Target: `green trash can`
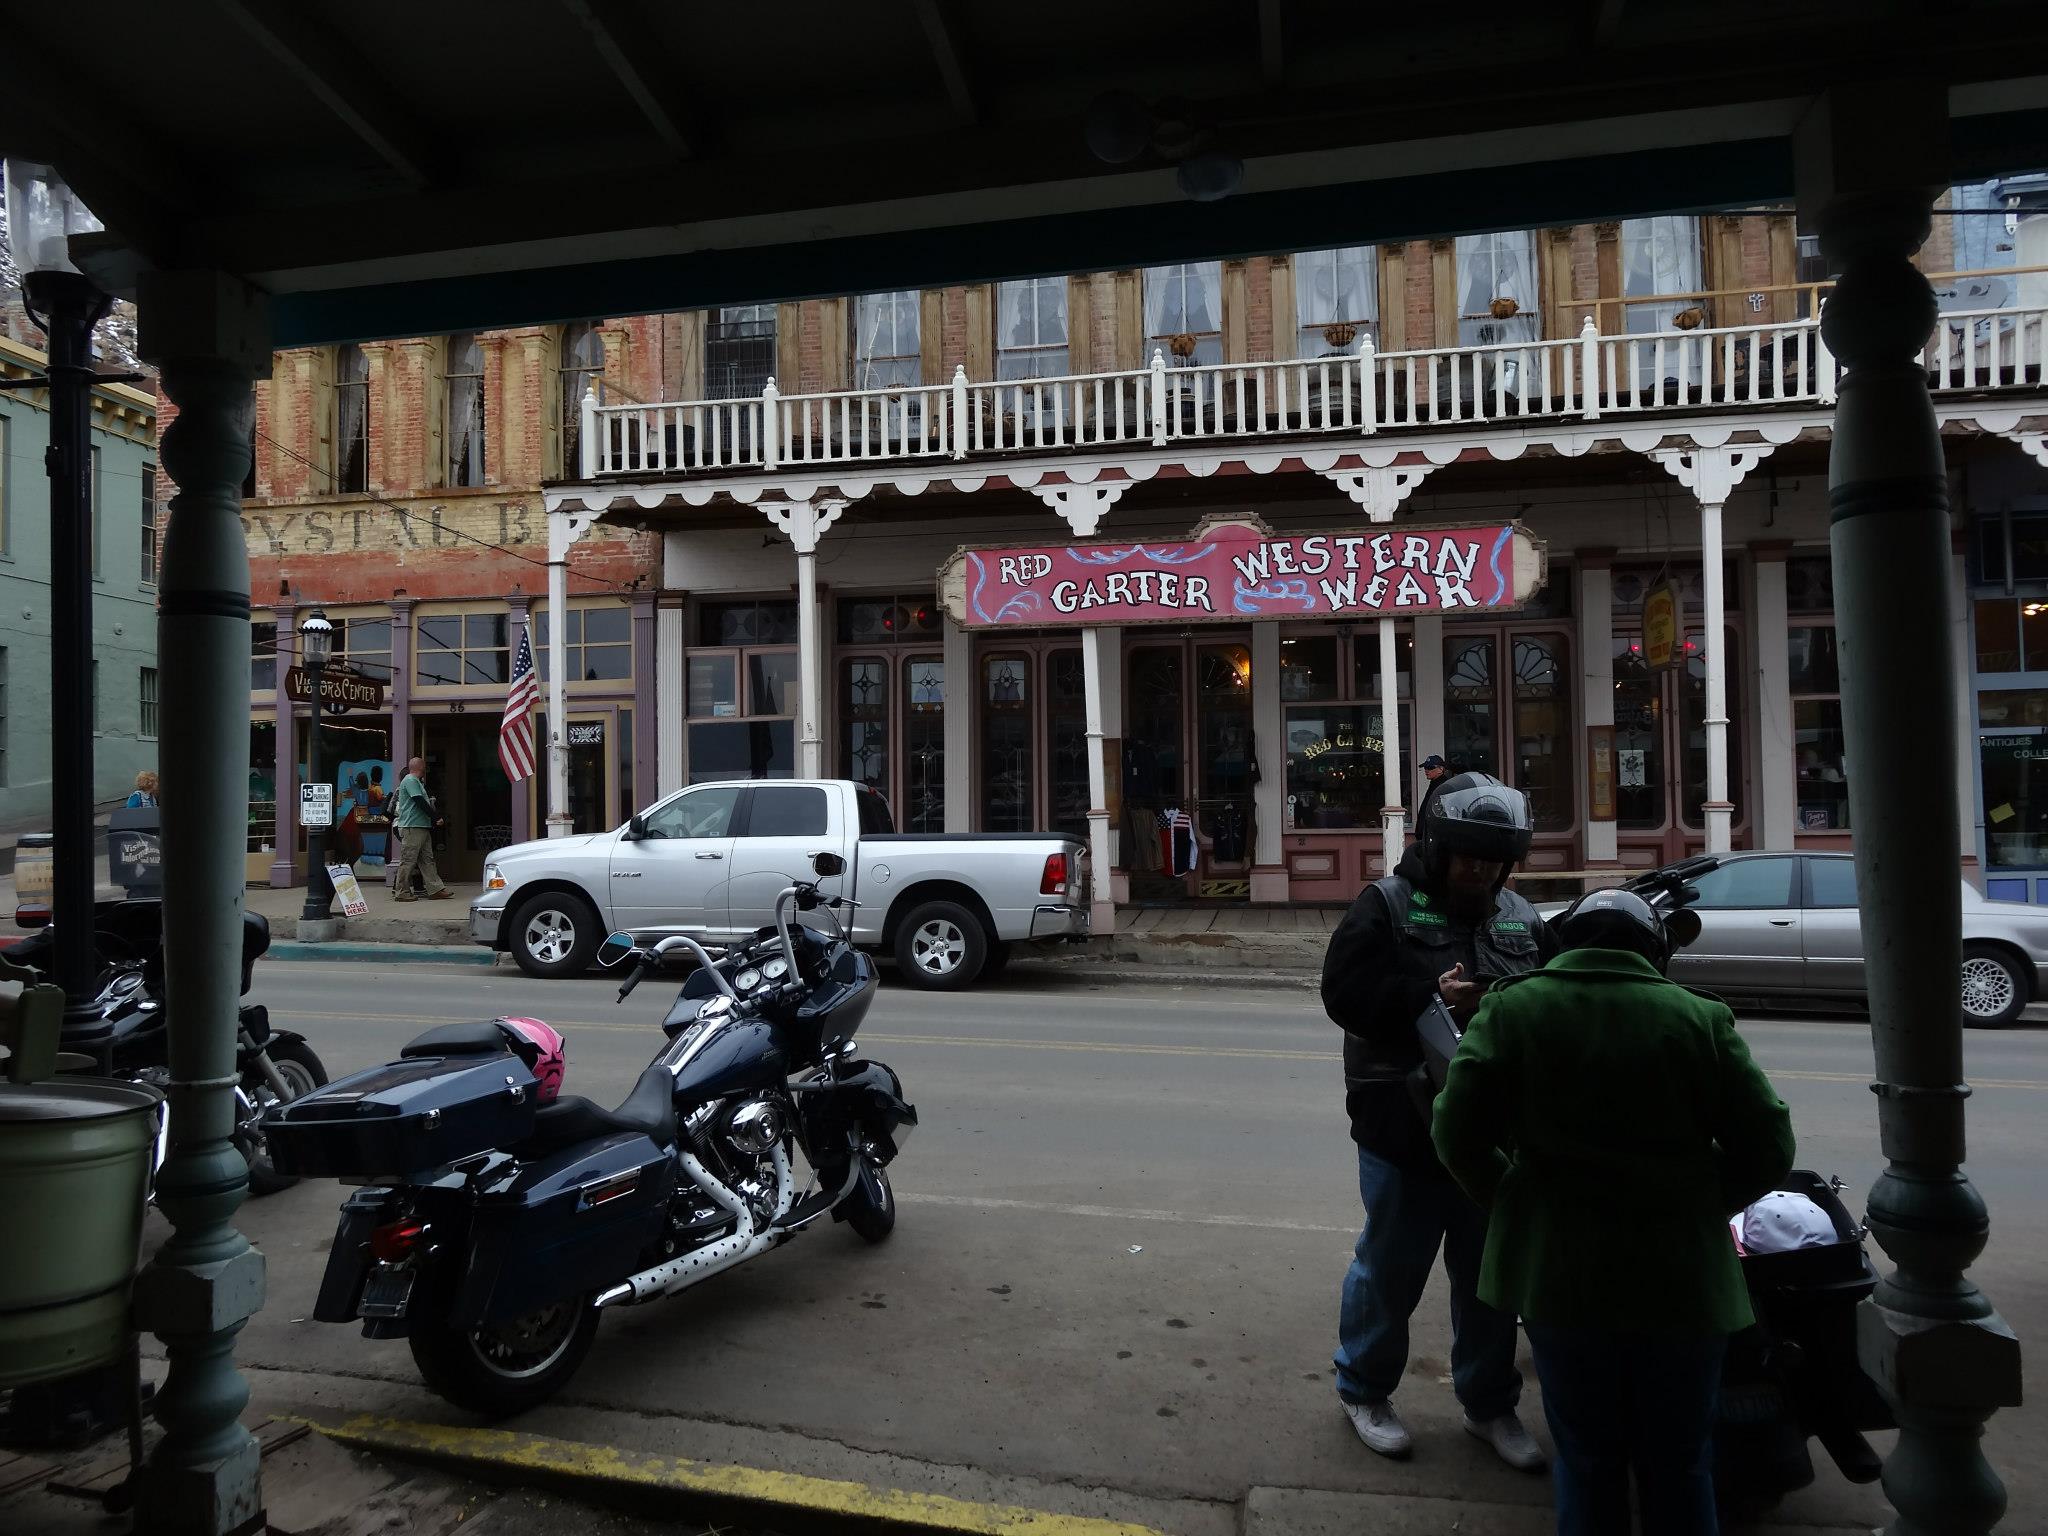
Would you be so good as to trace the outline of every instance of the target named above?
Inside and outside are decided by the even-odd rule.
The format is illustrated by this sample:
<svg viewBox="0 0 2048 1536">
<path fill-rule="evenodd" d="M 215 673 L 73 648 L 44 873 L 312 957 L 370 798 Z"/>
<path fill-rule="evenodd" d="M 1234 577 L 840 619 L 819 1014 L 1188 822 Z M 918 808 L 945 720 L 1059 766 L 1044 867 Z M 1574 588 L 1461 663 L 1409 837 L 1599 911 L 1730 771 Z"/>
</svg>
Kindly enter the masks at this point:
<svg viewBox="0 0 2048 1536">
<path fill-rule="evenodd" d="M 0 1389 L 69 1377 L 123 1359 L 130 1340 L 130 1288 L 137 1266 L 162 1095 L 128 1082 L 90 1077 L 62 1077 L 28 1084 L 0 1081 L 0 1233 L 6 1234 L 6 1261 L 0 1264 Z"/>
</svg>

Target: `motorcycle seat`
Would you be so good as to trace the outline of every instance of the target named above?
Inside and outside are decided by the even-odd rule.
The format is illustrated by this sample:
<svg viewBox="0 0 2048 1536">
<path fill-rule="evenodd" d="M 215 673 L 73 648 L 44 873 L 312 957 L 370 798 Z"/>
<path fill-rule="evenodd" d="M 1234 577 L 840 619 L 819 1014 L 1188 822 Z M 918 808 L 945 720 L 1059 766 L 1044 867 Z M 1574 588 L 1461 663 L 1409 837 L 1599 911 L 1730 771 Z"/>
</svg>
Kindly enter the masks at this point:
<svg viewBox="0 0 2048 1536">
<path fill-rule="evenodd" d="M 622 1104 L 609 1111 L 581 1096 L 563 1095 L 538 1109 L 531 1134 L 518 1147 L 521 1154 L 531 1156 L 619 1133 L 642 1133 L 661 1145 L 673 1140 L 677 1126 L 673 1097 L 674 1081 L 669 1069 L 659 1063 L 649 1066 Z"/>
<path fill-rule="evenodd" d="M 401 1048 L 400 1057 L 405 1058 L 493 1053 L 509 1049 L 509 1043 L 497 1020 L 487 1020 L 470 1023 L 449 1024 L 433 1028 L 418 1036 Z"/>
</svg>

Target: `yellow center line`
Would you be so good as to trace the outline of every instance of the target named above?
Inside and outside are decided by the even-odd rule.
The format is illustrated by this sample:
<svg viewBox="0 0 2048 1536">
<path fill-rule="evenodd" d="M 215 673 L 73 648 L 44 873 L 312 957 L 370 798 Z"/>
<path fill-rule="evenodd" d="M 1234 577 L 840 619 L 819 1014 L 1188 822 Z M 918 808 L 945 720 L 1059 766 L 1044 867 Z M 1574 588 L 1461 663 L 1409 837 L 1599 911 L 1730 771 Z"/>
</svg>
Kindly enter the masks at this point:
<svg viewBox="0 0 2048 1536">
<path fill-rule="evenodd" d="M 1189 1057 L 1231 1060 L 1331 1063 L 1339 1059 L 1336 1050 L 1320 1051 L 1094 1041 L 1073 1041 L 867 1032 L 858 1037 L 865 1042 L 888 1045 L 935 1045 L 1020 1050 Z M 472 1021 L 474 1016 L 437 1016 L 279 1010 L 279 1019 L 406 1023 L 420 1027 Z M 1873 1080 L 1868 1073 L 1783 1069 L 1768 1072 L 1773 1079 L 1863 1085 Z M 644 1024 L 615 1024 L 557 1017 L 552 1021 L 557 1028 L 654 1036 L 656 1027 Z M 1971 1080 L 1974 1088 L 2005 1088 L 2032 1091 L 2048 1090 L 2048 1080 L 1988 1078 Z"/>
</svg>

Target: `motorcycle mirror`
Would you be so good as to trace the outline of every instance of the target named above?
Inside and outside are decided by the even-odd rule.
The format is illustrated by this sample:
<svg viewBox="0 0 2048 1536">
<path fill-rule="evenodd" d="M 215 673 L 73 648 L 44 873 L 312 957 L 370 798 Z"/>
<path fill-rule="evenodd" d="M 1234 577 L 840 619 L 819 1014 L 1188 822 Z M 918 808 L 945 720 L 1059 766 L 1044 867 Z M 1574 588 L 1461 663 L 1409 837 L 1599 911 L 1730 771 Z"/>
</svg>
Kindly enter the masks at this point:
<svg viewBox="0 0 2048 1536">
<path fill-rule="evenodd" d="M 1702 920 L 1697 912 L 1688 907 L 1680 907 L 1663 915 L 1663 925 L 1674 949 L 1686 947 L 1699 938 L 1702 931 Z"/>
<path fill-rule="evenodd" d="M 600 965 L 608 968 L 617 966 L 631 957 L 636 950 L 632 936 L 628 933 L 621 931 L 610 933 L 597 950 L 597 960 Z"/>
<path fill-rule="evenodd" d="M 846 862 L 843 857 L 831 852 L 819 852 L 813 856 L 812 865 L 818 878 L 829 878 L 841 875 L 845 872 Z"/>
</svg>

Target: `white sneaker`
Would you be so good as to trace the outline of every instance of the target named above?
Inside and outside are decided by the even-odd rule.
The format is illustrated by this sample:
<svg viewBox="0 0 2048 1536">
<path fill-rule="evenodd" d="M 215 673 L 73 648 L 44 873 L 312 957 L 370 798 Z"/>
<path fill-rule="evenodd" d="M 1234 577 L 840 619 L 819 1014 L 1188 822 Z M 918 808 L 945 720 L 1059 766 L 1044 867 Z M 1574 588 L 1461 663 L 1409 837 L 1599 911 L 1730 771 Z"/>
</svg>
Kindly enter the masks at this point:
<svg viewBox="0 0 2048 1536">
<path fill-rule="evenodd" d="M 1511 1413 L 1482 1422 L 1466 1415 L 1463 1422 L 1467 1433 L 1489 1444 L 1504 1463 L 1517 1470 L 1535 1472 L 1544 1470 L 1548 1464 L 1546 1455 L 1515 1414 Z"/>
<path fill-rule="evenodd" d="M 1388 1399 L 1381 1400 L 1359 1403 L 1341 1400 L 1344 1411 L 1361 1441 L 1370 1449 L 1379 1454 L 1394 1459 L 1405 1458 L 1412 1452 L 1412 1438 Z"/>
</svg>

